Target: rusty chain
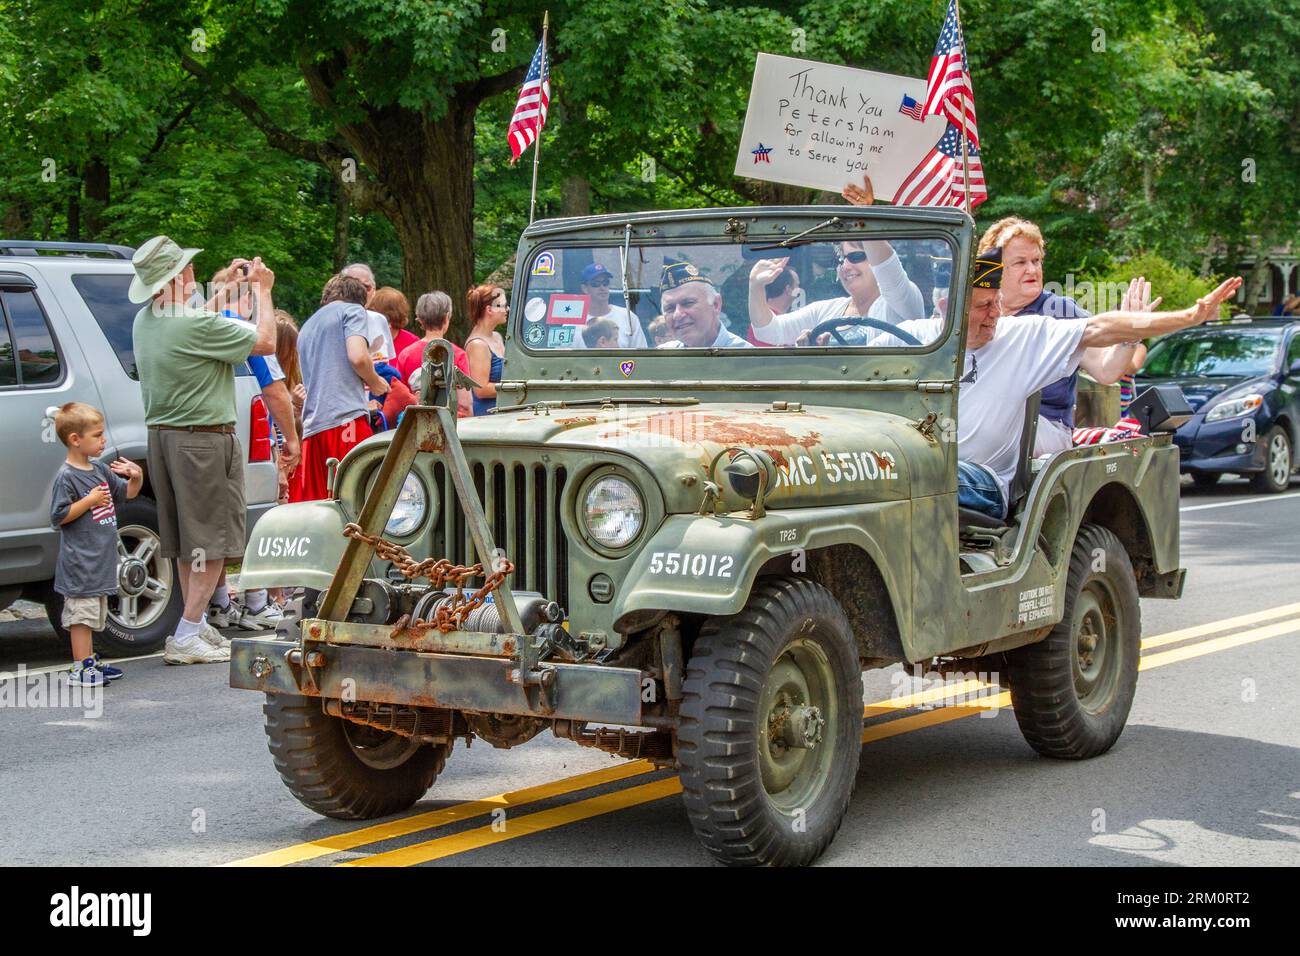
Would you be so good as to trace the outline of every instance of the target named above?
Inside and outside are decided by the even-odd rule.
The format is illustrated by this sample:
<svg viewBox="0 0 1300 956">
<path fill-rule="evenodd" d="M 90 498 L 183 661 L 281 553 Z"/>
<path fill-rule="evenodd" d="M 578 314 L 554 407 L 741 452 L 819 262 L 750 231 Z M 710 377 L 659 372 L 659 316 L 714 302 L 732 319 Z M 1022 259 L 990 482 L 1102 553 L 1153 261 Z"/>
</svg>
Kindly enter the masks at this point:
<svg viewBox="0 0 1300 956">
<path fill-rule="evenodd" d="M 409 580 L 423 577 L 429 579 L 433 588 L 442 589 L 448 580 L 454 582 L 457 589 L 449 602 L 436 608 L 433 621 L 416 619 L 403 626 L 411 629 L 422 630 L 429 627 L 437 627 L 442 634 L 459 629 L 472 611 L 485 603 L 487 597 L 500 586 L 508 575 L 514 571 L 514 564 L 503 556 L 500 560 L 498 569 L 486 576 L 483 586 L 466 598 L 464 594 L 464 580 L 485 575 L 481 562 L 470 566 L 458 565 L 445 558 L 417 561 L 405 548 L 378 535 L 367 534 L 357 523 L 348 523 L 343 530 L 344 536 L 362 541 L 370 545 L 381 560 L 389 561 Z"/>
</svg>

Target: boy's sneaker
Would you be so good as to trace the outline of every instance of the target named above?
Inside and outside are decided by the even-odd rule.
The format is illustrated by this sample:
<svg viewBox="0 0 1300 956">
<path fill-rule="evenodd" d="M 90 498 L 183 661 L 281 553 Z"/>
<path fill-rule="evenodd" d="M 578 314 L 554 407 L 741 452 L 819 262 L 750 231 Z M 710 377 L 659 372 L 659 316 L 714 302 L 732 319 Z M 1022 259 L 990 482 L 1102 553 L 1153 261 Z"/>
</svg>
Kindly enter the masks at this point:
<svg viewBox="0 0 1300 956">
<path fill-rule="evenodd" d="M 239 621 L 239 627 L 252 631 L 273 630 L 281 623 L 283 616 L 283 611 L 278 604 L 269 601 L 260 611 L 254 612 L 245 606 L 242 610 Z"/>
<path fill-rule="evenodd" d="M 103 661 L 97 652 L 93 657 L 95 665 L 109 682 L 119 679 L 124 676 L 124 672 L 120 669 Z"/>
<path fill-rule="evenodd" d="M 69 684 L 77 686 L 103 686 L 107 684 L 107 678 L 97 666 L 93 657 L 74 664 L 69 673 Z"/>
<path fill-rule="evenodd" d="M 230 653 L 228 647 L 215 647 L 198 635 L 194 635 L 178 640 L 174 635 L 168 637 L 165 643 L 164 662 L 170 664 L 220 663 L 230 661 Z"/>
<path fill-rule="evenodd" d="M 217 628 L 230 628 L 239 624 L 242 612 L 238 604 L 232 600 L 226 607 L 222 608 L 215 604 L 210 603 L 206 612 L 206 616 L 210 625 Z"/>
<path fill-rule="evenodd" d="M 226 650 L 228 652 L 231 645 L 230 639 L 208 623 L 202 629 L 199 634 L 200 639 L 213 647 Z"/>
</svg>

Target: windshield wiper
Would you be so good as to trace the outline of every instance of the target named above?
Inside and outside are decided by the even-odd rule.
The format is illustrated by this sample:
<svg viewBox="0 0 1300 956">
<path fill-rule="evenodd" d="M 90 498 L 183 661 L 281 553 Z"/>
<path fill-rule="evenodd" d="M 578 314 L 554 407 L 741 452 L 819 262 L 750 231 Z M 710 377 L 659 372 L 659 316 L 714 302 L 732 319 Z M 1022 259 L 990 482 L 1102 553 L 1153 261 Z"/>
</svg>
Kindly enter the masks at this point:
<svg viewBox="0 0 1300 956">
<path fill-rule="evenodd" d="M 611 406 L 629 404 L 643 404 L 665 406 L 683 406 L 699 404 L 699 399 L 692 397 L 605 397 L 588 399 L 544 401 L 508 406 L 498 406 L 487 413 L 495 414 L 500 412 L 522 410 L 545 410 L 573 408 Z"/>
<path fill-rule="evenodd" d="M 828 227 L 842 225 L 842 220 L 838 217 L 833 217 L 828 220 L 813 226 L 794 236 L 784 239 L 777 243 L 761 245 L 752 245 L 748 247 L 753 251 L 762 251 L 780 248 L 791 248 L 797 245 L 805 244 L 804 238 L 812 233 Z M 806 240 L 810 243 L 815 240 Z"/>
</svg>

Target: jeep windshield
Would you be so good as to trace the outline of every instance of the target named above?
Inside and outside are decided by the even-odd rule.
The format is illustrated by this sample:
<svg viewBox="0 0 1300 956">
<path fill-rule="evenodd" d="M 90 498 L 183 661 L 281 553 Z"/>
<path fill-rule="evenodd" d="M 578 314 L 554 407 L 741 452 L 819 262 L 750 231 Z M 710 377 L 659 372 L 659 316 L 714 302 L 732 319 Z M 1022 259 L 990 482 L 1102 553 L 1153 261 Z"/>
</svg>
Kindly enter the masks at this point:
<svg viewBox="0 0 1300 956">
<path fill-rule="evenodd" d="M 525 349 L 534 352 L 617 349 L 621 352 L 672 349 L 710 354 L 718 350 L 810 348 L 888 351 L 927 349 L 943 337 L 950 319 L 948 305 L 953 248 L 944 238 L 878 238 L 869 241 L 816 239 L 781 248 L 772 242 L 650 243 L 539 246 L 526 264 L 525 290 L 517 334 Z"/>
</svg>

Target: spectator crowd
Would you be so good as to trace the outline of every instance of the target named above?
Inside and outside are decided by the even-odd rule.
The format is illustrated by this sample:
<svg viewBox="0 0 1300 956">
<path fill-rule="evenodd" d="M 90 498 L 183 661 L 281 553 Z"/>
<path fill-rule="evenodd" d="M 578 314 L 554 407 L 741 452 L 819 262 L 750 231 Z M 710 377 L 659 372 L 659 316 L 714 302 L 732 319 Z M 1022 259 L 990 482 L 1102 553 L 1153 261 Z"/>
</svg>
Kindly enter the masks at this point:
<svg viewBox="0 0 1300 956">
<path fill-rule="evenodd" d="M 432 290 L 415 298 L 415 331 L 408 296 L 393 286 L 378 287 L 370 266 L 352 263 L 325 282 L 318 309 L 300 323 L 273 304 L 274 274 L 260 259 L 235 259 L 213 276 L 205 298 L 196 281 L 192 259 L 202 250 L 183 248 L 164 235 L 144 243 L 134 254 L 130 300 L 141 306 L 131 330 L 148 431 L 147 471 L 158 507 L 162 558 L 175 560 L 184 609 L 174 633 L 165 641 L 164 660 L 171 665 L 229 661 L 229 641 L 220 628 L 273 629 L 281 622 L 289 594 L 263 590 L 236 592 L 226 581 L 226 564 L 242 558 L 245 539 L 244 455 L 236 431 L 235 375 L 245 363 L 260 387 L 277 468 L 280 504 L 327 498 L 327 463 L 374 433 L 396 427 L 407 407 L 418 400 L 425 346 L 447 335 L 455 307 L 448 293 Z M 105 444 L 103 412 L 81 403 L 66 403 L 55 415 L 56 432 L 69 454 L 54 481 L 51 522 L 63 532 L 55 588 L 63 598 L 62 625 L 73 634 L 73 683 L 99 685 L 123 676 L 93 653 L 92 635 L 104 627 L 107 598 L 115 593 L 116 534 L 115 506 L 138 493 L 144 475 L 138 465 L 119 460 L 108 466 L 94 460 Z M 484 415 L 495 406 L 505 347 L 499 330 L 508 315 L 506 291 L 490 284 L 471 289 L 465 302 L 471 326 L 464 349 L 454 345 L 456 366 L 481 387 L 458 390 L 458 415 Z"/>
</svg>

